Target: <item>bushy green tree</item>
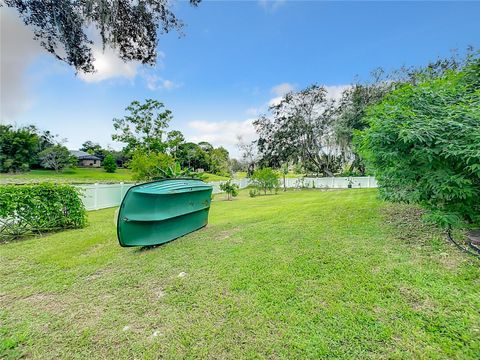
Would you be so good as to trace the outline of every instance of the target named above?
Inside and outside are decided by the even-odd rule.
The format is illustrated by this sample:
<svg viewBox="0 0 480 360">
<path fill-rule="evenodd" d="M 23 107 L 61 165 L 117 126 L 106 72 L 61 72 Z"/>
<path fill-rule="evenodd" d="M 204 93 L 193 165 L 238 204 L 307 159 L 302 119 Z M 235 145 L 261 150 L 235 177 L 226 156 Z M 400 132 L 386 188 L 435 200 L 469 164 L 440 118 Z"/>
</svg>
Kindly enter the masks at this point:
<svg viewBox="0 0 480 360">
<path fill-rule="evenodd" d="M 32 126 L 15 129 L 12 125 L 0 125 L 0 172 L 13 172 L 28 171 L 31 165 L 37 161 L 37 151 L 39 150 L 40 140 L 36 128 Z"/>
<path fill-rule="evenodd" d="M 117 167 L 115 159 L 112 154 L 108 154 L 104 159 L 102 164 L 105 171 L 109 173 L 113 173 L 116 171 Z"/>
<path fill-rule="evenodd" d="M 226 182 L 220 184 L 220 189 L 226 193 L 227 195 L 227 200 L 231 200 L 233 196 L 234 197 L 238 196 L 239 186 L 230 180 Z"/>
<path fill-rule="evenodd" d="M 214 148 L 210 151 L 209 156 L 209 172 L 222 176 L 231 176 L 229 157 L 229 153 L 226 149 L 222 147 L 217 147 L 219 148 Z"/>
<path fill-rule="evenodd" d="M 265 195 L 267 192 L 277 191 L 279 186 L 279 174 L 270 168 L 263 168 L 254 171 L 253 175 L 251 177 L 252 185 L 256 187 L 258 190 L 263 191 Z"/>
<path fill-rule="evenodd" d="M 92 142 L 93 141 L 87 140 L 89 141 L 84 142 L 80 148 L 79 150 L 84 151 L 92 155 L 96 156 L 102 160 L 110 153 L 107 149 L 103 149 L 100 144 Z"/>
<path fill-rule="evenodd" d="M 76 162 L 76 158 L 71 155 L 68 149 L 64 146 L 58 144 L 47 148 L 41 152 L 38 155 L 41 160 L 41 166 L 47 169 L 52 169 L 58 172 L 60 170 L 68 166 L 74 166 Z"/>
<path fill-rule="evenodd" d="M 475 59 L 461 71 L 448 70 L 442 77 L 427 79 L 417 84 L 405 84 L 388 95 L 378 104 L 369 108 L 365 119 L 369 126 L 356 137 L 361 155 L 374 170 L 383 197 L 390 200 L 420 203 L 431 211 L 429 217 L 444 225 L 457 224 L 463 220 L 470 222 L 480 222 L 480 59 Z"/>
<path fill-rule="evenodd" d="M 176 159 L 180 164 L 183 168 L 196 169 L 200 169 L 209 170 L 209 160 L 208 155 L 200 146 L 196 144 L 191 142 L 187 142 L 179 145 L 178 150 L 176 154 Z"/>
<path fill-rule="evenodd" d="M 170 110 L 166 109 L 162 103 L 156 100 L 151 99 L 147 99 L 143 104 L 138 101 L 133 101 L 125 110 L 130 113 L 121 119 L 114 118 L 113 123 L 116 133 L 112 135 L 112 140 L 119 141 L 127 144 L 126 150 L 132 152 L 138 149 L 142 149 L 145 151 L 165 152 L 167 148 L 168 144 L 163 138 L 164 135 L 172 118 L 172 114 Z"/>
</svg>

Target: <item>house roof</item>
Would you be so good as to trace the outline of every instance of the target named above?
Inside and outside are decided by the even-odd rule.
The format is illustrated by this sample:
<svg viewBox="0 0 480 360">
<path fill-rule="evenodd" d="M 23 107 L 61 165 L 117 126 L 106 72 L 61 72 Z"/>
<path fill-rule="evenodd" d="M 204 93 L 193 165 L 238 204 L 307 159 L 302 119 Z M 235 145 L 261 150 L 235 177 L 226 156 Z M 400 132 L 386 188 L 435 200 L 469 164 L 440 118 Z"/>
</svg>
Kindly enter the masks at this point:
<svg viewBox="0 0 480 360">
<path fill-rule="evenodd" d="M 71 155 L 75 156 L 79 160 L 101 160 L 100 158 L 94 155 L 92 155 L 86 152 L 78 150 L 69 150 Z"/>
</svg>

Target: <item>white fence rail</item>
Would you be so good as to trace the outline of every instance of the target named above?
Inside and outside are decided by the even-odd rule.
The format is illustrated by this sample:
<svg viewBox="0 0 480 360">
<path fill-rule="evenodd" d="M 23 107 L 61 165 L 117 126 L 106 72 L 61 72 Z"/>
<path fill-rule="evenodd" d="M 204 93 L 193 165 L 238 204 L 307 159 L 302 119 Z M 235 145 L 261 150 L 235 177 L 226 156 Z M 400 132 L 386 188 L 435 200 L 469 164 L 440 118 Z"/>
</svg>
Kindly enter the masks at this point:
<svg viewBox="0 0 480 360">
<path fill-rule="evenodd" d="M 82 200 L 87 210 L 95 210 L 112 207 L 119 206 L 128 189 L 135 184 L 120 183 L 118 184 L 99 184 L 77 185 L 80 189 L 82 194 Z M 350 183 L 353 188 L 374 188 L 378 186 L 374 177 L 325 177 L 323 178 L 285 178 L 285 184 L 287 188 L 347 188 Z M 249 185 L 250 180 L 245 178 L 240 180 L 233 180 L 241 189 L 245 188 Z M 219 186 L 223 182 L 211 182 L 214 194 L 221 193 Z M 283 179 L 280 179 L 280 186 L 283 187 Z"/>
</svg>

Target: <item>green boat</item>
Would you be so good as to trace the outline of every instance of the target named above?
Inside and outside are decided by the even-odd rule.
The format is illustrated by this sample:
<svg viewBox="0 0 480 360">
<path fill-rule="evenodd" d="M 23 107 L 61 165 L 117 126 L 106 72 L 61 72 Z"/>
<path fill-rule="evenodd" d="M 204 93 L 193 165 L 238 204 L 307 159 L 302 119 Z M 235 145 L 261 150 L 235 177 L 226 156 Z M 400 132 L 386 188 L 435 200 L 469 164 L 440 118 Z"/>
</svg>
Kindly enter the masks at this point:
<svg viewBox="0 0 480 360">
<path fill-rule="evenodd" d="M 124 247 L 133 246 L 151 246 L 165 243 L 206 226 L 208 221 L 208 215 L 211 202 L 212 186 L 199 180 L 189 179 L 168 179 L 137 185 L 130 188 L 125 195 L 119 209 L 117 225 L 117 235 L 120 245 Z"/>
</svg>

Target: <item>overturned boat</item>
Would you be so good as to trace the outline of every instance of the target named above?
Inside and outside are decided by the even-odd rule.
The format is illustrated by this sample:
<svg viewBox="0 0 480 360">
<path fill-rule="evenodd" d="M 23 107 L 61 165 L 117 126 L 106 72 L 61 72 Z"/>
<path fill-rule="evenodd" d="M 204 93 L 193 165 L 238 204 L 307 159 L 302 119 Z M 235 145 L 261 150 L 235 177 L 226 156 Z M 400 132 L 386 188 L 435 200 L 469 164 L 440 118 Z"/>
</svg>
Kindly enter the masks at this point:
<svg viewBox="0 0 480 360">
<path fill-rule="evenodd" d="M 199 180 L 189 179 L 168 179 L 137 185 L 130 188 L 124 197 L 119 210 L 117 225 L 117 236 L 121 246 L 149 246 L 162 244 L 204 227 L 208 221 L 208 215 L 211 202 L 212 186 Z"/>
</svg>

